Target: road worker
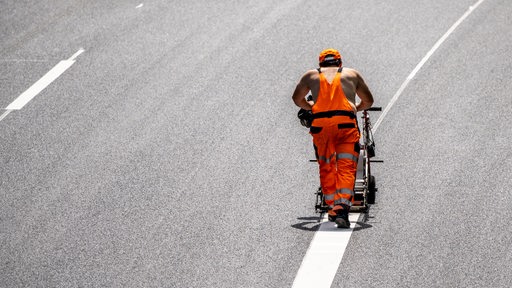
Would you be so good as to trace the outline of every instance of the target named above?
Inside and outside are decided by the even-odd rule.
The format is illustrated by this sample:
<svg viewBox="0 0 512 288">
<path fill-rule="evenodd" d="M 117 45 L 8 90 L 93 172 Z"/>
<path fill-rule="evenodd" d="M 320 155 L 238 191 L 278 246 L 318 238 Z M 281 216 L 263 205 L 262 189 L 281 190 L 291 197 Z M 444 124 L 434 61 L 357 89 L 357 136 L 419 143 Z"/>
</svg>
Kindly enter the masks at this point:
<svg viewBox="0 0 512 288">
<path fill-rule="evenodd" d="M 354 196 L 354 187 L 358 160 L 360 148 L 359 143 L 360 136 L 357 123 L 356 112 L 372 107 L 373 101 L 373 96 L 359 72 L 353 69 L 342 66 L 342 57 L 336 49 L 326 49 L 319 54 L 319 68 L 307 71 L 298 82 L 292 97 L 295 104 L 300 107 L 303 115 L 310 115 L 310 134 L 312 135 L 315 152 L 319 166 L 320 182 L 325 201 L 329 208 L 328 213 L 328 220 L 336 223 L 338 228 L 351 228 L 348 216 Z M 307 101 L 306 97 L 310 91 L 312 99 Z M 361 101 L 356 104 L 356 94 Z"/>
</svg>

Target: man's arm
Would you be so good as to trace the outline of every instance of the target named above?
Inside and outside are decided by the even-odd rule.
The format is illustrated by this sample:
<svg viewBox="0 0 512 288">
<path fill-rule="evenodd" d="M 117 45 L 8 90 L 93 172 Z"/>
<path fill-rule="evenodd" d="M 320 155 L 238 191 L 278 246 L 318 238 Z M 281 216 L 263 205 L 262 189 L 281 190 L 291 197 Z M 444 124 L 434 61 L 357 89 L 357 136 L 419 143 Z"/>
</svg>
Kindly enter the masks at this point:
<svg viewBox="0 0 512 288">
<path fill-rule="evenodd" d="M 368 109 L 373 105 L 374 101 L 372 94 L 369 89 L 361 75 L 357 72 L 356 71 L 357 77 L 357 82 L 356 93 L 360 99 L 362 101 L 356 105 L 357 111 L 361 111 L 367 109 Z"/>
<path fill-rule="evenodd" d="M 313 105 L 312 101 L 308 102 L 305 98 L 308 93 L 309 93 L 310 89 L 309 85 L 307 84 L 310 76 L 309 77 L 310 72 L 308 72 L 302 76 L 297 85 L 293 94 L 292 98 L 295 104 L 299 107 L 306 110 L 311 110 Z"/>
</svg>

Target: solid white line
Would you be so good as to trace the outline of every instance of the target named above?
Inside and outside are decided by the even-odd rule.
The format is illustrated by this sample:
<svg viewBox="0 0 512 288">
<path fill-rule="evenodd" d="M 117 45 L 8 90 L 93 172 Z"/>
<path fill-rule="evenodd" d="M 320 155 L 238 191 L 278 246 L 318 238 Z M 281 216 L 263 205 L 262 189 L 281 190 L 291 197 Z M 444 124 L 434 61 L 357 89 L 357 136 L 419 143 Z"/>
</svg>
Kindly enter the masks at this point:
<svg viewBox="0 0 512 288">
<path fill-rule="evenodd" d="M 319 229 L 315 234 L 308 250 L 299 269 L 293 284 L 293 288 L 312 287 L 319 288 L 326 287 L 330 287 L 335 276 L 349 241 L 355 224 L 360 214 L 350 214 L 351 229 L 343 230 L 335 228 L 333 224 L 324 220 Z M 373 127 L 373 132 L 375 132 L 384 118 L 412 79 L 439 47 L 457 27 L 461 23 L 485 0 L 480 0 L 474 5 L 469 7 L 469 9 L 435 44 L 410 74 L 400 87 L 386 107 Z"/>
<path fill-rule="evenodd" d="M 308 250 L 299 269 L 293 284 L 292 288 L 308 288 L 313 287 L 317 288 L 330 287 L 335 276 L 350 238 L 353 230 L 360 215 L 359 213 L 350 213 L 349 217 L 351 224 L 351 229 L 342 229 L 336 228 L 334 223 L 329 222 L 325 217 L 319 229 L 315 234 Z"/>
<path fill-rule="evenodd" d="M 415 77 L 417 73 L 441 45 L 466 18 L 482 3 L 486 0 L 480 0 L 468 9 L 451 27 L 434 45 L 417 65 L 402 84 L 383 111 L 378 119 L 373 126 L 372 132 L 375 132 L 380 125 L 384 118 L 403 92 L 408 85 L 411 80 Z"/>
<path fill-rule="evenodd" d="M 48 72 L 40 79 L 24 92 L 8 106 L 4 109 L 9 110 L 20 110 L 30 101 L 44 89 L 75 63 L 75 58 L 85 51 L 81 49 L 72 56 L 67 60 L 61 61 Z"/>
</svg>

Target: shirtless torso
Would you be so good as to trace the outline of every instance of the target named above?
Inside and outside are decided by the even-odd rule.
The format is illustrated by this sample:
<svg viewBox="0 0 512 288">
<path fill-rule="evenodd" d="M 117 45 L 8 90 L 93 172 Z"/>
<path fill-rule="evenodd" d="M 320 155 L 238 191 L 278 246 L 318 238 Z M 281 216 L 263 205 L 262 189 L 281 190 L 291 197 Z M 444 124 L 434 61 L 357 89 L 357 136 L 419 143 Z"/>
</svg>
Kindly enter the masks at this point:
<svg viewBox="0 0 512 288">
<path fill-rule="evenodd" d="M 359 72 L 353 69 L 344 67 L 342 71 L 341 82 L 343 91 L 347 99 L 355 111 L 359 111 L 370 108 L 373 103 L 373 97 L 371 93 Z M 297 85 L 292 97 L 296 105 L 306 110 L 310 110 L 318 96 L 319 85 L 320 81 L 318 70 L 308 70 L 302 77 Z M 337 72 L 339 67 L 322 67 L 321 70 L 328 82 L 332 82 Z M 313 97 L 313 102 L 307 102 L 304 98 L 309 92 L 310 90 Z M 356 105 L 356 95 L 360 98 L 361 102 Z"/>
</svg>

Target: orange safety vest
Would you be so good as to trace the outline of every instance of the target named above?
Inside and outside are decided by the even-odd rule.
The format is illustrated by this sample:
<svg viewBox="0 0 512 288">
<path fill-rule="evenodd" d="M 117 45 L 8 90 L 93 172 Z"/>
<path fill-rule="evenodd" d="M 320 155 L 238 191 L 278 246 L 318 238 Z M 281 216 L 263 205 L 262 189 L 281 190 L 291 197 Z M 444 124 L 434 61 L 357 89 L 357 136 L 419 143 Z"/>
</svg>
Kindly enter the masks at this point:
<svg viewBox="0 0 512 288">
<path fill-rule="evenodd" d="M 331 84 L 329 83 L 319 68 L 318 69 L 320 79 L 320 83 L 317 100 L 312 108 L 313 120 L 312 125 L 320 127 L 333 125 L 346 122 L 352 122 L 356 121 L 356 117 L 353 111 L 353 108 L 345 95 L 341 83 L 341 72 L 344 67 L 340 67 L 337 72 Z"/>
</svg>

